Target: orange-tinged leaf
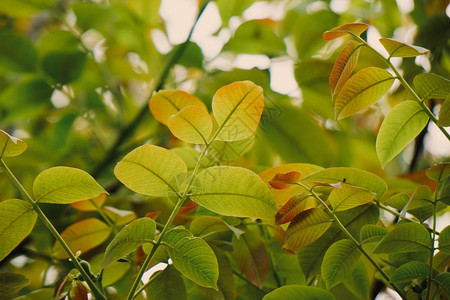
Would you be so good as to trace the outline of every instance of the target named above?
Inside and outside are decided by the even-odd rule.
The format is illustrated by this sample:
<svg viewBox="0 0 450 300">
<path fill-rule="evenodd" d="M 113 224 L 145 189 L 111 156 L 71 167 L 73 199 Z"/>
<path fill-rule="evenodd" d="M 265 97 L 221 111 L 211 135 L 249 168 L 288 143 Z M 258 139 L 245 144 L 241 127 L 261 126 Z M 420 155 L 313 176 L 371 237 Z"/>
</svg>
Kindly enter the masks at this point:
<svg viewBox="0 0 450 300">
<path fill-rule="evenodd" d="M 152 96 L 149 102 L 149 107 L 154 117 L 160 122 L 166 125 L 168 120 L 171 116 L 176 114 L 185 107 L 192 105 L 201 107 L 206 109 L 205 105 L 201 100 L 194 96 L 186 92 L 179 90 L 165 90 L 156 93 Z"/>
<path fill-rule="evenodd" d="M 390 57 L 413 57 L 426 54 L 430 52 L 429 50 L 418 46 L 411 45 L 397 41 L 393 39 L 387 38 L 381 38 L 379 41 L 384 47 L 387 51 L 389 53 Z"/>
<path fill-rule="evenodd" d="M 337 120 L 340 120 L 356 113 L 370 106 L 379 100 L 389 89 L 392 85 L 394 80 L 390 73 L 383 69 L 375 67 L 368 67 L 361 70 L 350 78 L 343 86 L 335 101 L 335 113 Z"/>
<path fill-rule="evenodd" d="M 358 36 L 362 34 L 365 30 L 366 31 L 369 25 L 362 23 L 348 23 L 350 24 L 345 24 L 334 28 L 328 31 L 327 31 L 323 34 L 323 38 L 325 41 L 329 41 L 349 34 L 352 33 Z"/>
<path fill-rule="evenodd" d="M 94 211 L 102 207 L 105 201 L 107 194 L 104 193 L 92 199 L 84 200 L 72 203 L 70 205 L 75 208 L 82 211 Z"/>
<path fill-rule="evenodd" d="M 149 212 L 145 214 L 145 217 L 150 218 L 154 220 L 156 220 L 161 213 L 160 211 L 155 211 L 157 212 Z"/>
<path fill-rule="evenodd" d="M 347 210 L 364 204 L 369 203 L 375 198 L 376 194 L 369 191 L 365 189 L 345 184 L 343 184 L 341 188 L 335 188 L 330 194 L 329 199 L 330 203 L 333 208 L 335 212 Z"/>
<path fill-rule="evenodd" d="M 278 173 L 269 181 L 269 185 L 275 189 L 281 190 L 282 189 L 286 189 L 296 185 L 292 183 L 298 182 L 301 178 L 301 174 L 299 172 L 295 171 L 289 171 L 291 172 L 283 173 Z"/>
<path fill-rule="evenodd" d="M 250 81 L 238 81 L 222 87 L 215 94 L 213 98 L 212 105 L 213 113 L 219 126 L 216 140 L 223 141 L 235 141 L 244 139 L 252 135 L 257 129 L 264 106 L 264 98 L 262 88 Z"/>
<path fill-rule="evenodd" d="M 190 143 L 199 144 L 206 144 L 211 133 L 213 126 L 211 117 L 206 109 L 198 106 L 191 105 L 185 107 L 177 113 L 169 118 L 167 122 L 167 126 L 176 137 L 182 140 Z"/>
<path fill-rule="evenodd" d="M 275 220 L 276 224 L 284 224 L 291 221 L 294 217 L 304 210 L 304 209 L 300 204 L 309 197 L 312 195 L 308 195 L 305 193 L 301 193 L 301 194 L 293 196 L 293 197 L 289 199 L 287 203 L 282 207 L 280 208 L 275 216 Z"/>
<path fill-rule="evenodd" d="M 71 225 L 62 232 L 61 235 L 65 242 L 66 242 L 73 253 L 80 251 L 83 253 L 102 244 L 107 239 L 111 233 L 111 228 L 103 222 L 95 218 L 90 218 L 82 220 Z M 61 259 L 69 258 L 67 254 L 59 243 L 60 242 L 56 242 L 53 248 L 53 254 L 56 258 Z"/>
<path fill-rule="evenodd" d="M 329 83 L 332 95 L 334 95 L 339 92 L 342 87 L 352 73 L 357 63 L 359 57 L 360 47 L 364 44 L 354 41 L 349 41 L 342 50 L 337 59 L 334 65 L 329 78 Z"/>
</svg>

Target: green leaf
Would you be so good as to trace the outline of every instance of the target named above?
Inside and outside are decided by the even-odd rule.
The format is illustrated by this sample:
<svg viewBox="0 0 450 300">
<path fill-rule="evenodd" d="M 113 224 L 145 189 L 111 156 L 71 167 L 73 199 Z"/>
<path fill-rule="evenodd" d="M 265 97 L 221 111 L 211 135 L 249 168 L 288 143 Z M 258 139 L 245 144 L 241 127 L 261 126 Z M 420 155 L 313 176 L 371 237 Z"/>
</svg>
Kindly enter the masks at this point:
<svg viewBox="0 0 450 300">
<path fill-rule="evenodd" d="M 291 250 L 295 250 L 309 245 L 321 237 L 326 232 L 333 222 L 326 212 L 318 208 L 312 208 L 298 214 L 290 223 L 286 232 L 285 242 L 282 247 Z"/>
<path fill-rule="evenodd" d="M 444 253 L 450 255 L 450 226 L 447 226 L 440 232 L 438 242 L 439 240 L 439 250 Z"/>
<path fill-rule="evenodd" d="M 0 43 L 0 70 L 8 72 L 33 72 L 36 70 L 38 61 L 38 54 L 33 45 L 30 41 L 22 36 L 7 30 L 2 30 L 0 33 L 0 39 L 3 43 Z"/>
<path fill-rule="evenodd" d="M 387 234 L 374 250 L 374 253 L 397 253 L 419 251 L 426 251 L 430 249 L 431 239 L 430 234 L 426 228 L 422 225 L 415 223 L 403 223 L 401 224 L 397 224 L 392 231 Z"/>
<path fill-rule="evenodd" d="M 53 78 L 56 82 L 62 85 L 76 81 L 80 77 L 83 72 L 85 64 L 87 59 L 86 54 L 78 51 L 74 52 L 50 52 L 45 55 L 42 59 L 42 68 L 46 74 Z"/>
<path fill-rule="evenodd" d="M 427 265 L 421 262 L 416 261 L 412 261 L 398 267 L 392 274 L 390 278 L 390 282 L 397 284 L 403 284 L 421 278 L 427 278 L 429 274 L 429 269 Z"/>
<path fill-rule="evenodd" d="M 258 287 L 261 288 L 266 280 L 268 275 L 269 267 L 267 252 L 263 240 L 255 233 L 251 231 L 248 231 L 239 237 L 233 236 L 232 242 L 233 248 L 233 255 L 240 268 L 249 282 Z"/>
<path fill-rule="evenodd" d="M 362 23 L 348 23 L 350 24 L 345 24 L 334 28 L 330 30 L 323 33 L 323 38 L 325 41 L 329 41 L 340 37 L 348 35 L 351 33 L 355 34 L 355 35 L 359 36 L 364 32 L 366 31 L 369 26 L 369 25 Z"/>
<path fill-rule="evenodd" d="M 20 242 L 30 234 L 35 224 L 37 218 L 37 214 L 32 209 L 26 202 L 18 199 L 11 199 L 0 202 L 0 240 L 2 241 L 0 244 L 0 261 L 4 259 L 14 248 L 20 244 Z"/>
<path fill-rule="evenodd" d="M 13 299 L 16 300 L 34 300 L 51 299 L 53 298 L 54 288 L 44 288 L 40 289 L 37 289 L 25 295 L 15 298 Z"/>
<path fill-rule="evenodd" d="M 386 204 L 397 209 L 398 210 L 402 210 L 404 207 L 409 201 L 410 197 L 408 194 L 402 192 L 393 195 L 387 199 L 385 200 Z"/>
<path fill-rule="evenodd" d="M 445 127 L 450 126 L 450 94 L 448 94 L 441 106 L 438 116 L 438 120 L 437 125 L 440 126 Z"/>
<path fill-rule="evenodd" d="M 428 54 L 430 51 L 427 49 L 417 46 L 411 45 L 397 41 L 393 39 L 387 38 L 382 38 L 378 41 L 382 44 L 389 54 L 390 57 L 415 57 L 421 55 Z"/>
<path fill-rule="evenodd" d="M 129 153 L 118 163 L 114 169 L 114 174 L 123 184 L 136 193 L 152 196 L 167 196 L 169 192 L 177 193 L 178 186 L 176 180 L 183 181 L 187 168 L 183 160 L 174 153 L 164 148 L 152 145 L 144 145 L 135 149 Z"/>
<path fill-rule="evenodd" d="M 388 114 L 382 124 L 377 137 L 376 148 L 379 159 L 383 166 L 391 160 L 405 148 L 411 140 L 415 138 L 425 127 L 428 121 L 428 116 L 422 108 L 417 102 L 408 100 L 401 103 L 392 109 Z"/>
<path fill-rule="evenodd" d="M 197 237 L 193 237 L 189 231 L 182 229 L 173 229 L 165 234 L 161 242 L 165 245 L 174 266 L 185 276 L 201 286 L 217 289 L 217 282 L 219 273 L 217 260 L 213 251 L 203 239 Z"/>
<path fill-rule="evenodd" d="M 422 100 L 423 101 L 429 99 L 444 99 L 447 97 L 450 90 L 450 81 L 438 75 L 431 73 L 422 73 L 416 76 L 415 76 L 413 81 L 416 89 L 417 93 Z"/>
<path fill-rule="evenodd" d="M 9 134 L 2 130 L 0 130 L 0 158 L 5 157 L 12 157 L 17 156 L 24 152 L 26 150 L 27 146 L 25 142 L 18 138 L 9 135 Z"/>
<path fill-rule="evenodd" d="M 8 300 L 14 298 L 18 294 L 20 290 L 29 285 L 30 285 L 30 280 L 21 274 L 6 272 L 0 272 L 0 294 L 3 299 Z"/>
<path fill-rule="evenodd" d="M 348 210 L 349 209 L 372 202 L 376 195 L 376 194 L 369 191 L 365 189 L 353 186 L 347 184 L 343 184 L 342 187 L 333 189 L 328 199 L 335 212 Z"/>
<path fill-rule="evenodd" d="M 383 227 L 377 225 L 367 224 L 361 228 L 360 237 L 360 239 L 362 244 L 368 243 L 379 242 L 387 233 L 387 229 Z"/>
<path fill-rule="evenodd" d="M 415 216 L 422 222 L 429 218 L 433 215 L 434 209 L 430 187 L 426 186 L 419 186 L 415 191 L 411 197 L 408 204 L 407 208 L 407 212 Z M 442 203 L 437 203 L 437 212 L 447 207 Z"/>
<path fill-rule="evenodd" d="M 237 81 L 221 88 L 216 92 L 213 98 L 212 105 L 213 113 L 219 127 L 215 135 L 217 140 L 224 141 L 235 141 L 245 139 L 254 133 L 258 126 L 264 107 L 264 97 L 262 88 L 249 81 Z"/>
<path fill-rule="evenodd" d="M 320 288 L 307 286 L 292 285 L 289 285 L 278 288 L 264 296 L 263 300 L 277 300 L 284 299 L 288 300 L 292 299 L 311 300 L 335 300 L 335 297 L 330 293 Z"/>
<path fill-rule="evenodd" d="M 438 182 L 442 181 L 448 177 L 450 176 L 450 163 L 448 162 L 444 162 L 437 164 L 427 170 L 426 171 L 426 175 L 431 179 Z"/>
<path fill-rule="evenodd" d="M 74 254 L 80 250 L 82 254 L 100 245 L 110 236 L 112 229 L 105 223 L 95 218 L 89 218 L 76 222 L 65 229 L 61 234 L 61 236 L 67 244 Z M 52 252 L 54 257 L 61 259 L 65 259 L 69 257 L 58 241 L 54 245 Z"/>
<path fill-rule="evenodd" d="M 199 216 L 192 221 L 190 225 L 190 230 L 193 235 L 201 237 L 204 236 L 209 236 L 210 234 L 222 232 L 231 230 L 238 237 L 245 232 L 241 230 L 228 224 L 222 219 L 220 217 L 206 216 Z"/>
<path fill-rule="evenodd" d="M 150 284 L 146 287 L 147 299 L 150 300 L 183 300 L 187 299 L 187 293 L 184 281 L 180 273 L 176 268 L 171 265 L 167 265 L 167 266 L 164 270 L 154 273 L 150 279 Z"/>
<path fill-rule="evenodd" d="M 171 116 L 168 120 L 167 125 L 173 134 L 178 138 L 182 140 L 190 143 L 199 144 L 204 144 L 208 143 L 209 137 L 211 133 L 213 125 L 212 120 L 207 110 L 201 107 L 192 105 L 185 107 L 176 114 Z"/>
<path fill-rule="evenodd" d="M 139 246 L 145 243 L 151 243 L 155 237 L 156 225 L 155 221 L 149 218 L 144 217 L 133 221 L 122 229 L 114 238 L 106 248 L 103 260 L 101 264 L 101 268 L 104 268 L 113 262 L 127 255 L 133 251 Z"/>
<path fill-rule="evenodd" d="M 258 175 L 247 169 L 237 167 L 221 166 L 207 168 L 198 174 L 193 184 L 193 189 L 191 199 L 200 205 L 212 211 L 222 215 L 241 217 L 252 217 L 266 219 L 274 218 L 276 211 L 276 205 L 268 187 L 261 179 Z"/>
<path fill-rule="evenodd" d="M 358 245 L 352 241 L 347 239 L 345 239 L 334 243 L 326 252 L 322 264 L 321 271 L 323 279 L 326 285 L 327 289 L 330 289 L 337 284 L 343 281 L 352 274 L 352 272 L 356 264 L 359 259 L 361 253 L 359 252 Z"/>
<path fill-rule="evenodd" d="M 445 293 L 450 294 L 450 273 L 446 272 L 442 272 L 444 273 L 440 273 L 433 278 L 445 292 Z"/>
<path fill-rule="evenodd" d="M 339 92 L 342 87 L 352 73 L 358 61 L 360 50 L 362 44 L 353 40 L 348 42 L 342 50 L 337 59 L 334 65 L 329 78 L 329 83 L 332 96 Z"/>
<path fill-rule="evenodd" d="M 42 172 L 37 176 L 33 184 L 33 191 L 36 202 L 46 203 L 65 204 L 94 198 L 102 194 L 107 192 L 97 183 L 93 177 L 84 171 L 79 169 L 67 167 L 53 167 Z"/>
<path fill-rule="evenodd" d="M 357 263 L 351 275 L 344 280 L 345 287 L 361 299 L 368 299 L 370 291 L 370 281 L 368 271 L 363 263 Z"/>
</svg>

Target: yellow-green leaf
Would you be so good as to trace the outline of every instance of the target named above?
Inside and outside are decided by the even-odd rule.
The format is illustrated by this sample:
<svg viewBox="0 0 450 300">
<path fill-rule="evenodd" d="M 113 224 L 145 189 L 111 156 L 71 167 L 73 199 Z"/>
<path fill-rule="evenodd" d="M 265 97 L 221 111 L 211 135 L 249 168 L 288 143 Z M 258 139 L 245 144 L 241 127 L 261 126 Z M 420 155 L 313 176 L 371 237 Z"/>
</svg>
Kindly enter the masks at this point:
<svg viewBox="0 0 450 300">
<path fill-rule="evenodd" d="M 33 184 L 33 190 L 34 196 L 37 202 L 46 203 L 65 204 L 93 198 L 107 192 L 97 183 L 93 177 L 83 170 L 67 167 L 53 167 L 42 172 L 37 176 Z"/>
<path fill-rule="evenodd" d="M 438 115 L 438 120 L 437 125 L 440 126 L 447 127 L 445 126 L 450 126 L 450 93 L 449 93 L 442 104 Z"/>
<path fill-rule="evenodd" d="M 187 142 L 197 144 L 205 144 L 207 143 L 213 127 L 212 120 L 207 110 L 201 107 L 197 106 L 190 105 L 185 107 L 177 113 L 169 118 L 167 124 L 168 127 L 175 136 L 180 139 Z"/>
<path fill-rule="evenodd" d="M 82 211 L 95 211 L 103 206 L 104 203 L 107 195 L 104 193 L 92 199 L 84 200 L 71 203 L 70 205 L 75 208 Z"/>
<path fill-rule="evenodd" d="M 11 199 L 0 202 L 0 261 L 4 259 L 21 241 L 29 235 L 33 228 L 37 219 L 37 215 L 26 202 L 18 199 Z"/>
<path fill-rule="evenodd" d="M 382 38 L 378 41 L 382 44 L 389 54 L 390 57 L 413 57 L 421 55 L 428 54 L 430 51 L 427 49 L 417 46 L 411 45 L 388 38 Z"/>
<path fill-rule="evenodd" d="M 423 278 L 427 278 L 429 273 L 429 269 L 427 265 L 421 262 L 417 261 L 412 261 L 404 264 L 399 267 L 393 272 L 391 276 L 390 281 L 397 284 L 402 284 L 410 282 L 413 280 L 415 280 Z"/>
<path fill-rule="evenodd" d="M 5 157 L 10 157 L 17 156 L 24 152 L 26 150 L 27 146 L 25 142 L 18 138 L 9 135 L 9 134 L 2 130 L 0 130 L 0 158 Z"/>
<path fill-rule="evenodd" d="M 213 114 L 219 126 L 216 139 L 222 141 L 233 141 L 245 139 L 254 133 L 258 126 L 264 106 L 264 97 L 262 88 L 250 81 L 238 81 L 222 87 L 214 95 L 212 103 Z"/>
<path fill-rule="evenodd" d="M 360 233 L 360 239 L 362 244 L 364 243 L 368 243 L 379 242 L 387 233 L 387 229 L 383 227 L 377 225 L 371 224 L 367 224 L 362 227 Z"/>
<path fill-rule="evenodd" d="M 407 100 L 399 104 L 389 112 L 382 124 L 377 137 L 376 148 L 379 159 L 383 166 L 391 160 L 405 148 L 411 140 L 415 138 L 422 130 L 426 125 L 428 121 L 428 115 L 423 110 L 419 104 L 414 101 Z"/>
<path fill-rule="evenodd" d="M 403 223 L 395 226 L 393 230 L 387 234 L 374 250 L 374 253 L 401 253 L 408 252 L 429 251 L 431 243 L 430 233 L 423 225 L 415 223 Z"/>
<path fill-rule="evenodd" d="M 444 163 L 440 163 L 433 166 L 427 170 L 426 171 L 426 175 L 431 179 L 438 182 L 442 181 L 448 177 L 450 176 L 450 163 L 448 162 L 442 162 Z"/>
<path fill-rule="evenodd" d="M 383 69 L 375 67 L 368 67 L 359 71 L 348 80 L 345 83 L 338 95 L 335 101 L 335 114 L 337 119 L 340 120 L 356 113 L 370 106 L 379 100 L 389 89 L 392 85 L 394 80 L 390 73 Z"/>
<path fill-rule="evenodd" d="M 116 166 L 114 170 L 115 176 L 127 187 L 137 193 L 152 196 L 167 196 L 169 192 L 173 192 L 177 193 L 177 180 L 182 181 L 187 170 L 186 165 L 182 159 L 173 152 L 158 146 L 150 145 L 144 145 L 135 149 L 126 155 Z"/>
<path fill-rule="evenodd" d="M 349 41 L 342 50 L 337 59 L 334 65 L 329 78 L 329 83 L 332 95 L 334 95 L 339 92 L 342 87 L 352 73 L 357 63 L 360 51 L 362 44 L 358 42 L 354 41 Z"/>
<path fill-rule="evenodd" d="M 375 198 L 376 194 L 369 191 L 365 189 L 345 184 L 344 184 L 339 188 L 334 188 L 330 194 L 329 199 L 330 203 L 333 208 L 335 212 L 340 211 L 344 211 L 364 204 L 369 203 Z"/>
<path fill-rule="evenodd" d="M 448 95 L 450 91 L 450 81 L 447 79 L 438 75 L 431 73 L 422 73 L 416 76 L 415 76 L 413 81 L 418 95 L 421 97 L 422 101 L 429 99 L 445 99 Z"/>
<path fill-rule="evenodd" d="M 79 251 L 83 253 L 100 245 L 108 238 L 112 230 L 107 224 L 95 218 L 88 218 L 75 223 L 66 228 L 61 234 L 62 237 L 74 254 Z M 53 248 L 53 254 L 56 258 L 61 259 L 69 258 L 67 254 L 60 244 L 56 242 Z"/>
<path fill-rule="evenodd" d="M 323 38 L 325 41 L 329 41 L 349 34 L 352 33 L 358 36 L 360 35 L 367 30 L 368 26 L 367 24 L 361 23 L 348 23 L 350 24 L 345 24 L 334 28 L 328 31 L 327 31 L 323 34 Z"/>
<path fill-rule="evenodd" d="M 320 288 L 302 285 L 287 285 L 276 289 L 269 293 L 264 296 L 263 300 L 282 300 L 280 299 L 291 300 L 297 299 L 300 300 L 335 300 L 335 297 L 331 293 L 324 290 Z"/>
</svg>

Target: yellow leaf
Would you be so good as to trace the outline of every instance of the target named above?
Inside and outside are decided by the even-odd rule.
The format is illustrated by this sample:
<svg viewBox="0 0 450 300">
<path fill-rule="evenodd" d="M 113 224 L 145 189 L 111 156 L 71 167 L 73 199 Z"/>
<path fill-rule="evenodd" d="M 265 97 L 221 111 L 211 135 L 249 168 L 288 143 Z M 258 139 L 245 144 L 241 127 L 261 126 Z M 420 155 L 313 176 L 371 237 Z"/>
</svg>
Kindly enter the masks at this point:
<svg viewBox="0 0 450 300">
<path fill-rule="evenodd" d="M 213 125 L 212 120 L 207 110 L 201 107 L 191 105 L 184 108 L 176 114 L 171 116 L 168 120 L 167 125 L 173 134 L 178 138 L 182 140 L 190 143 L 199 144 L 206 144 L 211 133 Z"/>
</svg>

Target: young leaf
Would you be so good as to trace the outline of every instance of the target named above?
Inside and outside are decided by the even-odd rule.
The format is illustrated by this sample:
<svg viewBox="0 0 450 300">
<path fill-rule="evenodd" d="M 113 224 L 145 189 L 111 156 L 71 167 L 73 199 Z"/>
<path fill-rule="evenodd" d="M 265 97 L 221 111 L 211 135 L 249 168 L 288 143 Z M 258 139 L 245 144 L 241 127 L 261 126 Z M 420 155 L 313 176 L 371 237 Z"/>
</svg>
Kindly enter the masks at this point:
<svg viewBox="0 0 450 300">
<path fill-rule="evenodd" d="M 17 199 L 8 199 L 0 202 L 0 261 L 2 261 L 15 247 L 19 245 L 22 240 L 30 234 L 35 224 L 37 218 L 37 214 L 32 209 L 25 201 Z"/>
<path fill-rule="evenodd" d="M 174 180 L 176 176 L 183 176 L 187 172 L 187 168 L 183 160 L 173 152 L 158 146 L 150 145 L 144 145 L 135 149 L 129 153 L 118 163 L 114 169 L 114 174 L 123 184 L 136 193 L 152 196 L 167 196 L 170 191 L 176 193 L 178 193 L 176 183 Z"/>
<path fill-rule="evenodd" d="M 362 45 L 361 43 L 354 41 L 349 41 L 342 50 L 337 59 L 334 65 L 329 78 L 329 82 L 331 93 L 333 96 L 338 93 L 344 84 L 352 73 L 357 63 L 359 57 L 360 49 Z"/>
<path fill-rule="evenodd" d="M 344 211 L 364 204 L 369 203 L 375 198 L 376 194 L 369 191 L 365 189 L 345 184 L 343 184 L 341 188 L 334 188 L 330 194 L 329 199 L 330 203 L 333 208 L 335 212 L 340 211 Z"/>
<path fill-rule="evenodd" d="M 397 284 L 403 284 L 421 278 L 427 278 L 429 274 L 429 269 L 427 265 L 421 262 L 417 261 L 412 261 L 398 267 L 392 274 L 390 278 L 390 282 Z"/>
<path fill-rule="evenodd" d="M 103 260 L 101 264 L 101 268 L 104 268 L 113 262 L 127 255 L 133 251 L 138 247 L 145 243 L 151 243 L 155 237 L 156 225 L 155 221 L 149 218 L 144 217 L 133 221 L 122 229 L 114 238 L 106 248 Z"/>
<path fill-rule="evenodd" d="M 405 148 L 409 142 L 417 136 L 427 124 L 428 120 L 428 116 L 423 110 L 417 102 L 408 100 L 401 103 L 392 109 L 388 114 L 382 124 L 377 137 L 376 148 L 379 159 L 383 166 L 391 160 Z"/>
<path fill-rule="evenodd" d="M 95 218 L 89 218 L 76 222 L 65 229 L 61 234 L 62 237 L 74 254 L 79 251 L 83 253 L 100 245 L 110 236 L 112 230 L 107 224 Z M 59 259 L 65 259 L 69 257 L 60 244 L 56 242 L 53 248 L 53 256 Z"/>
<path fill-rule="evenodd" d="M 364 225 L 361 229 L 360 235 L 360 239 L 362 244 L 368 243 L 379 242 L 387 233 L 387 229 L 383 227 L 376 225 L 370 224 L 366 224 L 368 225 Z"/>
<path fill-rule="evenodd" d="M 79 169 L 67 167 L 53 167 L 42 172 L 35 178 L 33 185 L 33 191 L 36 202 L 46 203 L 65 204 L 93 198 L 107 192 L 97 183 L 93 177 L 84 171 Z"/>
<path fill-rule="evenodd" d="M 374 250 L 374 253 L 398 253 L 420 251 L 429 251 L 431 242 L 430 234 L 426 228 L 422 225 L 415 223 L 404 223 L 396 225 L 392 231 L 387 234 Z"/>
<path fill-rule="evenodd" d="M 421 55 L 428 54 L 430 51 L 427 49 L 417 46 L 411 45 L 397 41 L 393 39 L 387 38 L 382 38 L 378 41 L 382 44 L 389 54 L 390 57 L 415 57 Z"/>
<path fill-rule="evenodd" d="M 147 297 L 148 300 L 187 300 L 187 293 L 184 281 L 180 273 L 176 268 L 171 265 L 167 265 L 165 269 L 154 274 L 150 277 L 150 282 L 146 289 Z"/>
<path fill-rule="evenodd" d="M 217 259 L 213 251 L 203 239 L 197 237 L 193 237 L 189 231 L 182 229 L 173 229 L 165 234 L 161 242 L 165 245 L 174 266 L 185 276 L 201 286 L 217 289 L 217 282 L 219 274 Z"/>
<path fill-rule="evenodd" d="M 102 207 L 105 201 L 107 195 L 104 193 L 92 199 L 84 200 L 71 203 L 70 205 L 75 208 L 82 211 L 96 211 L 97 209 Z"/>
<path fill-rule="evenodd" d="M 444 253 L 450 255 L 450 226 L 446 226 L 440 233 L 438 241 L 439 241 L 439 250 Z"/>
<path fill-rule="evenodd" d="M 238 81 L 225 86 L 219 89 L 215 94 L 213 98 L 212 105 L 213 112 L 219 127 L 216 139 L 222 141 L 235 141 L 245 139 L 254 133 L 257 129 L 264 106 L 264 99 L 262 87 L 256 85 L 250 81 Z"/>
<path fill-rule="evenodd" d="M 327 289 L 330 289 L 337 284 L 343 281 L 350 276 L 361 254 L 358 249 L 357 245 L 353 241 L 346 239 L 334 243 L 326 252 L 322 264 L 321 271 L 323 279 L 326 285 Z"/>
<path fill-rule="evenodd" d="M 191 105 L 200 107 L 206 110 L 206 106 L 201 100 L 196 97 L 185 92 L 180 90 L 165 90 L 156 93 L 152 96 L 149 102 L 149 107 L 155 119 L 164 124 L 167 125 L 168 120 L 171 116 L 176 114 L 184 108 Z"/>
<path fill-rule="evenodd" d="M 335 300 L 335 297 L 331 293 L 320 288 L 308 286 L 294 285 L 288 285 L 278 288 L 267 294 L 263 298 L 263 300 L 271 300 L 290 299 L 313 300 Z"/>
<path fill-rule="evenodd" d="M 30 285 L 30 280 L 21 274 L 6 272 L 0 272 L 0 295 L 3 297 L 1 298 L 6 300 L 13 299 L 17 299 L 15 297 L 19 292 L 21 290 L 26 286 Z"/>
<path fill-rule="evenodd" d="M 440 126 L 445 127 L 450 126 L 450 93 L 449 93 L 442 104 L 438 115 L 438 120 L 437 125 Z"/>
<path fill-rule="evenodd" d="M 346 81 L 337 97 L 335 101 L 335 114 L 338 121 L 352 115 L 370 106 L 379 100 L 389 89 L 392 85 L 394 80 L 390 73 L 383 69 L 375 67 L 368 67 L 359 71 L 348 80 Z"/>
<path fill-rule="evenodd" d="M 416 76 L 415 76 L 413 81 L 416 89 L 417 93 L 422 100 L 423 101 L 430 99 L 445 99 L 450 91 L 450 81 L 438 75 L 431 73 L 422 73 Z"/>
<path fill-rule="evenodd" d="M 0 158 L 5 157 L 12 157 L 17 156 L 24 152 L 26 150 L 27 146 L 25 142 L 18 138 L 9 135 L 9 134 L 2 130 L 0 130 Z"/>
<path fill-rule="evenodd" d="M 176 137 L 182 140 L 190 143 L 199 144 L 206 144 L 211 133 L 213 125 L 212 120 L 207 110 L 203 108 L 198 106 L 191 105 L 185 107 L 177 113 L 169 118 L 167 122 L 167 126 Z"/>
<path fill-rule="evenodd" d="M 362 23 L 348 23 L 350 24 L 345 24 L 334 28 L 330 30 L 323 33 L 323 39 L 326 41 L 330 41 L 337 38 L 348 35 L 351 33 L 355 34 L 355 35 L 359 36 L 364 32 L 366 31 L 369 25 Z"/>
<path fill-rule="evenodd" d="M 267 278 L 269 267 L 267 253 L 263 240 L 258 235 L 250 231 L 249 230 L 238 239 L 234 235 L 232 241 L 234 258 L 247 279 L 254 285 L 261 288 Z"/>
<path fill-rule="evenodd" d="M 296 184 L 291 184 L 297 182 L 301 179 L 301 175 L 299 172 L 295 171 L 291 171 L 287 173 L 278 173 L 269 181 L 269 185 L 273 188 L 279 190 L 283 189 L 287 189 L 291 187 Z"/>
<path fill-rule="evenodd" d="M 297 215 L 301 212 L 303 211 L 303 207 L 299 205 L 301 203 L 307 198 L 312 196 L 305 193 L 301 193 L 301 194 L 293 196 L 293 197 L 289 199 L 287 203 L 282 207 L 279 209 L 275 216 L 275 222 L 280 225 L 289 222 Z"/>
<path fill-rule="evenodd" d="M 326 212 L 318 208 L 312 208 L 298 214 L 290 223 L 286 232 L 285 242 L 283 247 L 290 250 L 295 250 L 309 245 L 321 237 L 328 229 L 331 225 L 332 221 Z"/>
<path fill-rule="evenodd" d="M 243 168 L 226 166 L 209 167 L 198 174 L 193 184 L 193 189 L 191 199 L 200 205 L 210 210 L 222 215 L 241 217 L 252 217 L 266 219 L 274 218 L 276 211 L 276 206 L 273 197 L 268 188 L 261 179 L 261 178 L 251 171 Z"/>
</svg>

